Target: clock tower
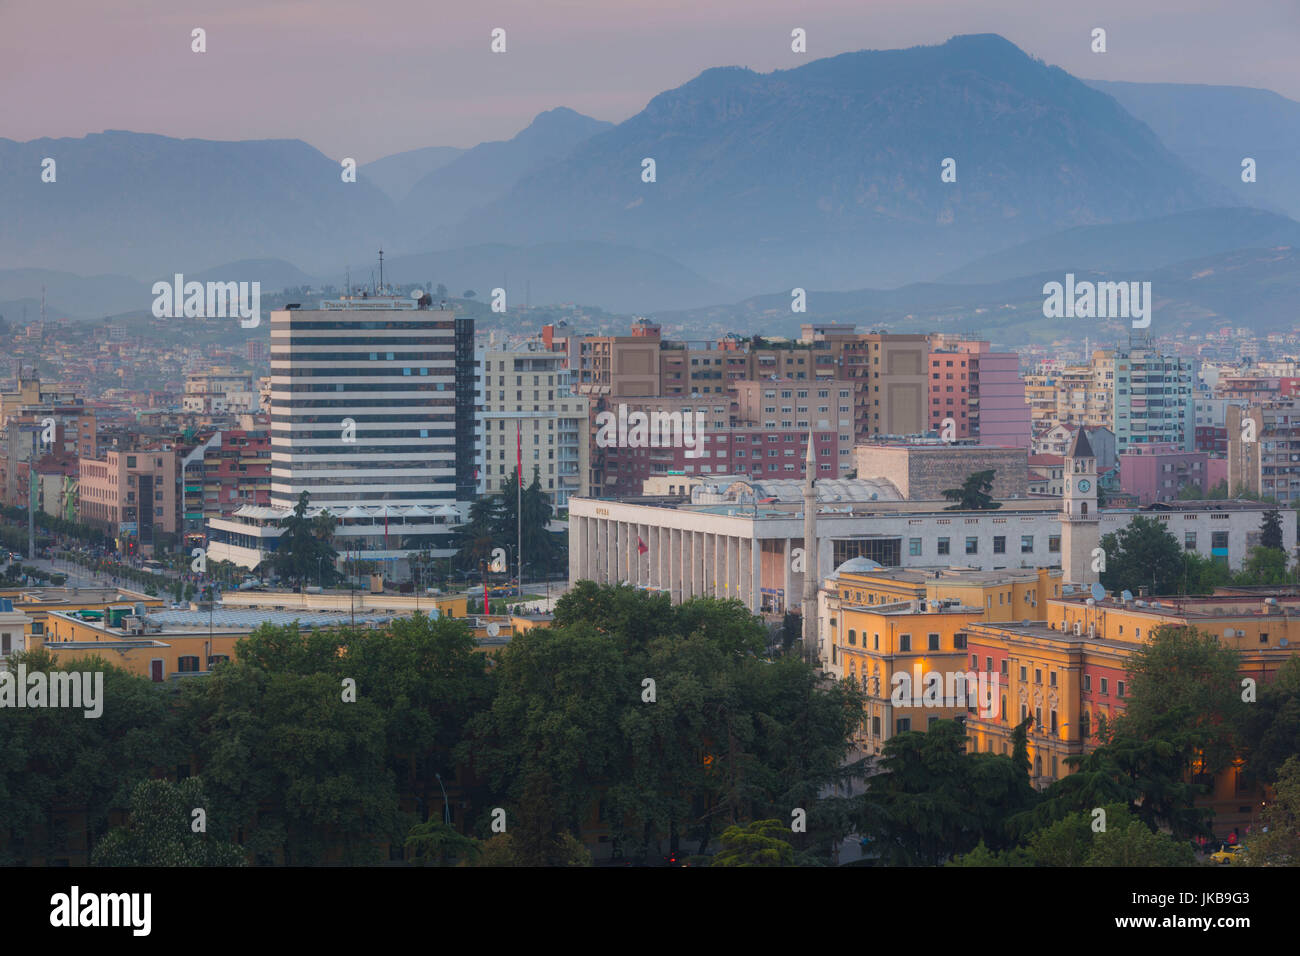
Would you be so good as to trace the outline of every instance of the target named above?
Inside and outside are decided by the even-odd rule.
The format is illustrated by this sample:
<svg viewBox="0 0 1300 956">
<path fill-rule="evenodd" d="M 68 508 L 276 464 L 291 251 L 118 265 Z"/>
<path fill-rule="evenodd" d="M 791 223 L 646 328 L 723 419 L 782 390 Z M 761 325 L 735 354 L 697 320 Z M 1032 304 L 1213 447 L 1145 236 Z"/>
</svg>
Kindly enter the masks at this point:
<svg viewBox="0 0 1300 956">
<path fill-rule="evenodd" d="M 1064 492 L 1061 517 L 1061 551 L 1064 583 L 1087 586 L 1099 580 L 1094 552 L 1100 546 L 1100 530 L 1097 500 L 1097 474 L 1096 457 L 1084 429 L 1080 425 L 1064 458 Z"/>
</svg>

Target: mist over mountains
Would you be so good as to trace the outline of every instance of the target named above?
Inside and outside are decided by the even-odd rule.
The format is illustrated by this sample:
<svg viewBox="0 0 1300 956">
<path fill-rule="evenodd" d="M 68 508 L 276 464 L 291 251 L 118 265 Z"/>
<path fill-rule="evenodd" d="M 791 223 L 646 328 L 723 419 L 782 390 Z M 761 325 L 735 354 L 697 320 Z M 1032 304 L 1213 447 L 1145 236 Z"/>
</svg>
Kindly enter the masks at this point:
<svg viewBox="0 0 1300 956">
<path fill-rule="evenodd" d="M 367 280 L 378 248 L 386 250 L 386 273 L 399 281 L 444 282 L 455 289 L 505 286 L 511 303 L 581 302 L 623 312 L 699 311 L 758 317 L 765 292 L 788 308 L 790 287 L 810 289 L 808 318 L 824 319 L 837 291 L 878 298 L 894 288 L 923 304 L 947 300 L 921 292 L 936 280 L 970 301 L 997 301 L 1004 282 L 1047 273 L 1161 270 L 1202 259 L 1222 264 L 1241 252 L 1256 282 L 1300 294 L 1292 260 L 1260 253 L 1300 244 L 1300 105 L 1270 92 L 1229 87 L 1084 81 L 1035 59 L 1001 37 L 977 34 L 915 49 L 849 53 L 766 74 L 735 67 L 709 69 L 616 125 L 562 108 L 545 111 L 512 139 L 463 149 L 435 145 L 365 163 L 354 184 L 341 181 L 339 161 L 298 140 L 219 142 L 112 131 L 71 139 L 0 142 L 0 307 L 40 295 L 79 318 L 149 308 L 148 283 L 174 274 L 304 285 Z M 1243 156 L 1258 160 L 1259 182 L 1239 181 Z M 57 182 L 40 180 L 45 156 L 57 160 Z M 945 158 L 956 161 L 956 182 L 940 181 Z M 656 182 L 641 181 L 645 158 L 655 159 Z M 1212 302 L 1182 310 L 1219 315 Z M 879 320 L 891 313 L 880 307 L 861 313 Z"/>
<path fill-rule="evenodd" d="M 847 54 L 764 75 L 740 68 L 711 69 L 682 87 L 659 95 L 638 115 L 581 145 L 570 158 L 521 181 L 510 194 L 462 225 L 457 235 L 466 241 L 580 238 L 619 242 L 655 250 L 728 284 L 849 288 L 862 284 L 896 285 L 946 272 L 982 252 L 1070 226 L 1129 220 L 1233 202 L 1230 195 L 1182 162 L 1117 102 L 1058 69 L 1037 62 L 999 36 L 958 37 L 941 46 Z M 957 182 L 939 181 L 944 157 L 957 159 Z M 641 182 L 642 158 L 656 160 L 657 183 Z"/>
</svg>

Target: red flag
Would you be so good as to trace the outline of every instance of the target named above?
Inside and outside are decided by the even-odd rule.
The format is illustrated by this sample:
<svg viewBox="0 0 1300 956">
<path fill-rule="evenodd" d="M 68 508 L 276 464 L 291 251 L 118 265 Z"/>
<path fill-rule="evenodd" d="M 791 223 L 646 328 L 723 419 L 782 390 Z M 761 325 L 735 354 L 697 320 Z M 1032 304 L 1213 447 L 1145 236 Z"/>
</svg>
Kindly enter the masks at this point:
<svg viewBox="0 0 1300 956">
<path fill-rule="evenodd" d="M 640 536 L 638 536 L 637 543 L 637 548 L 638 554 L 644 554 L 648 552 L 648 546 L 644 542 Z"/>
</svg>

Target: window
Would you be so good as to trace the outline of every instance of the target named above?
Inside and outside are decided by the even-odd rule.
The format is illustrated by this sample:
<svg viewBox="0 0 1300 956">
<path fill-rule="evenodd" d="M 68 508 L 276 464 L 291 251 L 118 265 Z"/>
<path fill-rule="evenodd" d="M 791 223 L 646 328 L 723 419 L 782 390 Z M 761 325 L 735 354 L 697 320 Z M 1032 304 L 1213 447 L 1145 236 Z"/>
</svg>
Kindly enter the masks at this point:
<svg viewBox="0 0 1300 956">
<path fill-rule="evenodd" d="M 993 539 L 993 552 L 996 554 L 1004 554 L 1006 551 L 1006 536 L 995 536 Z"/>
<path fill-rule="evenodd" d="M 1035 668 L 1035 683 L 1042 684 L 1042 673 L 1041 669 Z"/>
<path fill-rule="evenodd" d="M 1034 539 L 1032 535 L 1022 535 L 1020 547 L 1021 553 L 1032 553 L 1034 549 Z"/>
<path fill-rule="evenodd" d="M 965 553 L 968 555 L 973 555 L 978 553 L 978 537 L 968 536 L 965 540 Z"/>
<path fill-rule="evenodd" d="M 1058 730 L 1057 711 L 1053 710 L 1049 712 L 1050 722 L 1050 731 L 1055 734 Z"/>
<path fill-rule="evenodd" d="M 936 651 L 940 649 L 940 635 L 936 633 L 930 633 L 928 636 L 928 649 L 931 651 Z"/>
<path fill-rule="evenodd" d="M 1049 537 L 1049 553 L 1060 553 L 1060 535 L 1053 535 Z"/>
<path fill-rule="evenodd" d="M 964 633 L 958 633 L 954 635 L 954 649 L 963 649 L 967 647 L 967 635 Z"/>
<path fill-rule="evenodd" d="M 1193 531 L 1187 531 L 1184 536 L 1184 546 L 1185 550 L 1190 551 L 1196 550 L 1197 542 L 1197 533 Z"/>
<path fill-rule="evenodd" d="M 848 629 L 848 644 L 856 646 L 856 633 L 855 629 Z"/>
<path fill-rule="evenodd" d="M 1090 693 L 1092 689 L 1091 675 L 1084 675 L 1083 680 L 1083 687 L 1084 691 Z"/>
<path fill-rule="evenodd" d="M 899 718 L 896 722 L 896 732 L 901 734 L 910 731 L 910 718 Z"/>
<path fill-rule="evenodd" d="M 1049 686 L 1054 687 L 1058 686 L 1057 683 L 1057 672 L 1051 671 L 1049 674 Z"/>
<path fill-rule="evenodd" d="M 1108 679 L 1104 677 L 1100 679 L 1100 693 L 1105 696 L 1109 696 L 1108 691 Z"/>
<path fill-rule="evenodd" d="M 922 555 L 922 538 L 909 538 L 909 555 L 914 556 L 918 556 Z"/>
<path fill-rule="evenodd" d="M 941 537 L 937 539 L 937 554 L 942 555 L 946 555 L 950 554 L 950 539 L 946 537 Z"/>
<path fill-rule="evenodd" d="M 200 671 L 199 662 L 199 656 L 183 655 L 178 658 L 178 671 L 182 673 L 196 673 Z"/>
<path fill-rule="evenodd" d="M 878 716 L 872 716 L 871 730 L 872 736 L 879 736 L 881 732 L 881 718 Z"/>
<path fill-rule="evenodd" d="M 899 636 L 899 652 L 910 652 L 911 648 L 910 643 L 910 635 L 906 634 Z"/>
<path fill-rule="evenodd" d="M 1214 531 L 1212 534 L 1212 549 L 1228 549 L 1228 532 L 1224 531 Z"/>
<path fill-rule="evenodd" d="M 1019 677 L 1020 681 L 1027 681 L 1027 666 L 1021 666 L 1019 670 Z"/>
<path fill-rule="evenodd" d="M 1117 681 L 1116 688 L 1116 693 L 1117 697 L 1122 698 L 1125 696 L 1125 681 Z"/>
</svg>

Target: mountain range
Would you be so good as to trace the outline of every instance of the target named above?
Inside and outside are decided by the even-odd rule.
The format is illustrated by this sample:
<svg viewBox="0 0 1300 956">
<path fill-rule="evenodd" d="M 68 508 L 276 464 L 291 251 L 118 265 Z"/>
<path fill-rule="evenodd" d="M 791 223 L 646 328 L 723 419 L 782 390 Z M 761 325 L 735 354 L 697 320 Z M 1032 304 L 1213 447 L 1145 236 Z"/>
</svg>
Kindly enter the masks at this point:
<svg viewBox="0 0 1300 956">
<path fill-rule="evenodd" d="M 302 285 L 342 281 L 345 266 L 363 283 L 381 246 L 388 276 L 486 291 L 504 284 L 511 303 L 581 302 L 625 312 L 679 310 L 725 303 L 741 318 L 764 292 L 786 301 L 795 286 L 825 294 L 862 290 L 870 298 L 892 288 L 918 294 L 935 280 L 958 290 L 1053 272 L 1151 271 L 1239 252 L 1300 245 L 1300 105 L 1267 91 L 1230 87 L 1085 81 L 1037 60 L 997 35 L 973 35 L 913 49 L 849 53 L 766 74 L 735 67 L 709 69 L 616 125 L 561 108 L 545 111 L 512 139 L 463 149 L 436 145 L 365 163 L 354 184 L 341 181 L 339 160 L 296 140 L 221 142 L 112 131 L 71 139 L 0 142 L 0 303 L 29 303 L 45 285 L 49 302 L 81 317 L 146 306 L 131 289 L 177 272 Z M 1293 278 L 1285 258 L 1255 263 L 1283 286 Z M 1243 156 L 1258 160 L 1257 183 L 1239 180 Z M 46 156 L 58 162 L 55 183 L 40 178 Z M 940 178 L 947 159 L 955 161 L 955 183 Z M 654 160 L 654 182 L 643 180 L 646 159 Z"/>
</svg>

